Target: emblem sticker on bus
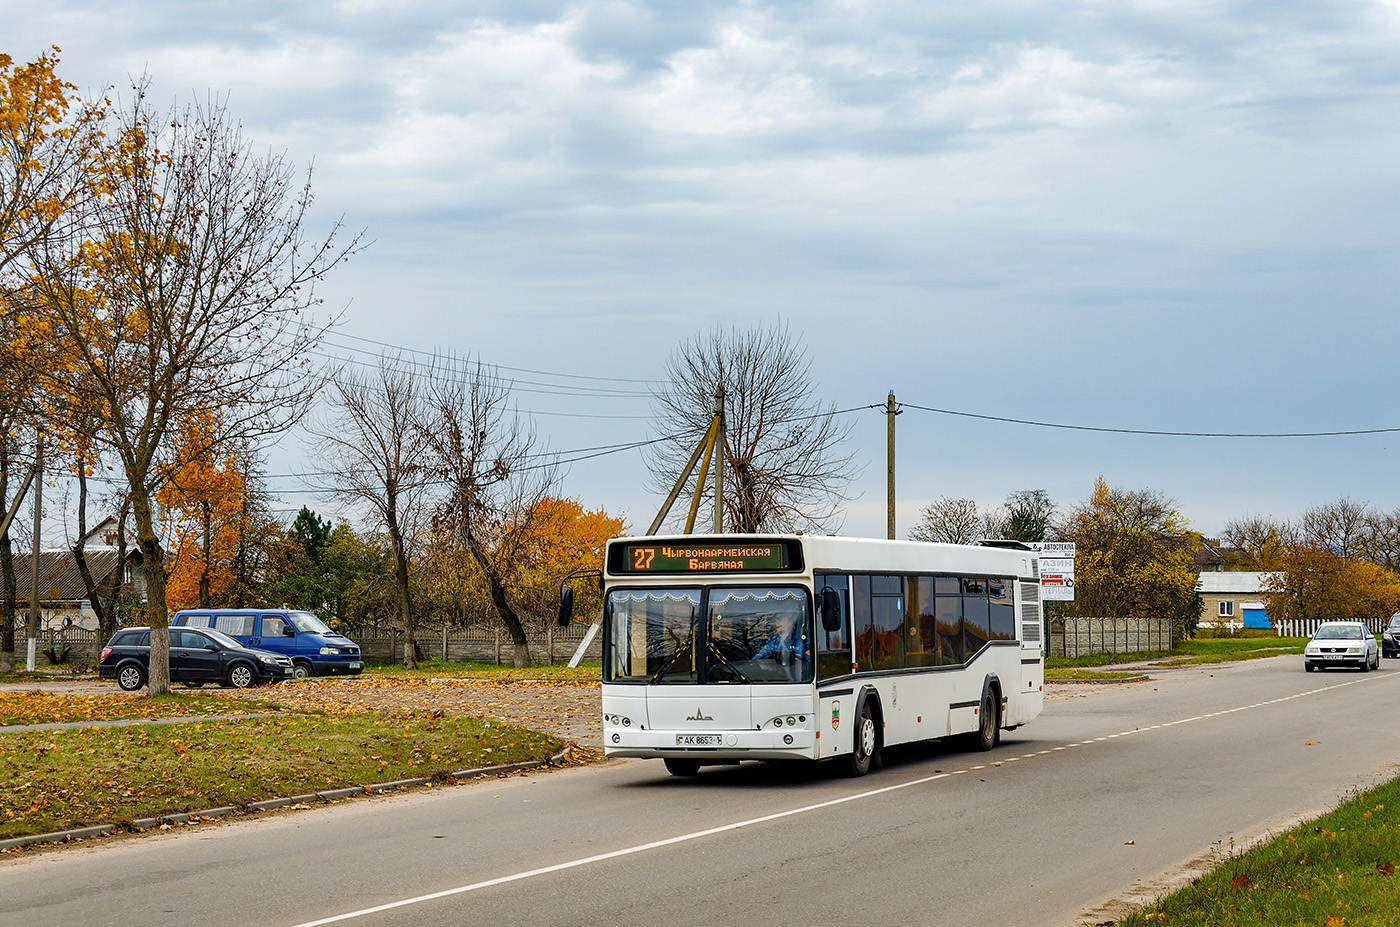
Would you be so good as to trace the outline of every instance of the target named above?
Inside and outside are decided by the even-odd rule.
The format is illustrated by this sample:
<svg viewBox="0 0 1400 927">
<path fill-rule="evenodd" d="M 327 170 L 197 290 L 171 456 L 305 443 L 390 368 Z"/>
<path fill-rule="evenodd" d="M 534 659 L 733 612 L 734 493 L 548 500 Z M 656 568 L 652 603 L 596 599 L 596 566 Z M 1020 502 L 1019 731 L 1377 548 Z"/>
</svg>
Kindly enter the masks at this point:
<svg viewBox="0 0 1400 927">
<path fill-rule="evenodd" d="M 839 728 L 840 718 L 840 704 L 839 700 L 834 700 L 832 704 L 832 714 L 831 725 L 834 730 Z"/>
</svg>

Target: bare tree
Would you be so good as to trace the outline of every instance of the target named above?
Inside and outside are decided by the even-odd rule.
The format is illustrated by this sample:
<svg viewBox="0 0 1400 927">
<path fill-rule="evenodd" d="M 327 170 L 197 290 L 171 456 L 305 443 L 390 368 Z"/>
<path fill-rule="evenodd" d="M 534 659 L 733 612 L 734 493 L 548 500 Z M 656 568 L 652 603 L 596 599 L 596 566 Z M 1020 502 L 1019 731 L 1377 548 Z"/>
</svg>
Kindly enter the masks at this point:
<svg viewBox="0 0 1400 927">
<path fill-rule="evenodd" d="M 1396 508 L 1387 513 L 1373 513 L 1369 519 L 1367 535 L 1363 553 L 1368 560 L 1393 571 L 1400 572 L 1400 508 Z"/>
<path fill-rule="evenodd" d="M 1246 556 L 1246 565 L 1256 570 L 1269 571 L 1282 568 L 1286 550 L 1297 537 L 1297 529 L 1287 521 L 1277 521 L 1268 516 L 1251 515 L 1238 517 L 1227 522 L 1221 532 L 1221 539 L 1227 544 L 1244 552 Z"/>
<path fill-rule="evenodd" d="M 420 425 L 426 401 L 412 366 L 398 358 L 385 356 L 376 369 L 362 376 L 344 367 L 333 376 L 327 417 L 309 428 L 316 455 L 329 475 L 327 488 L 344 501 L 369 509 L 373 523 L 387 534 L 392 555 L 394 592 L 398 623 L 405 635 L 403 666 L 414 668 L 418 617 L 413 598 L 412 573 L 414 550 L 421 537 L 431 473 L 426 465 L 427 433 Z"/>
<path fill-rule="evenodd" d="M 510 384 L 493 369 L 478 362 L 447 360 L 440 362 L 430 384 L 430 414 L 424 425 L 436 478 L 447 489 L 433 516 L 435 528 L 449 539 L 451 547 L 467 555 L 480 573 L 494 611 L 512 638 L 515 666 L 530 666 L 532 661 L 519 608 L 521 570 L 528 564 L 525 554 L 542 525 L 542 507 L 558 480 L 558 468 L 551 453 L 541 450 L 533 427 L 509 405 Z"/>
<path fill-rule="evenodd" d="M 153 496 L 174 471 L 174 426 L 191 416 L 217 409 L 220 427 L 208 436 L 208 444 L 283 432 L 303 415 L 319 385 L 307 353 L 323 334 L 309 319 L 316 282 L 354 250 L 359 239 L 337 246 L 338 223 L 323 239 L 306 236 L 311 187 L 282 156 L 256 156 L 221 101 L 158 112 L 147 103 L 144 80 L 110 134 L 111 142 L 91 172 L 98 193 L 84 214 L 83 240 L 46 240 L 33 248 L 35 274 L 24 296 L 51 323 L 59 363 L 32 369 L 58 396 L 103 410 L 104 426 L 97 435 L 121 464 L 148 584 L 147 618 L 152 629 L 149 691 L 153 695 L 169 691 L 165 553 L 156 527 Z"/>
<path fill-rule="evenodd" d="M 752 532 L 803 529 L 828 530 L 840 526 L 840 507 L 856 471 L 852 456 L 840 450 L 851 429 L 838 421 L 836 407 L 814 400 L 810 364 L 800 339 L 782 322 L 770 327 L 716 329 L 681 343 L 668 360 L 664 386 L 653 393 L 654 428 L 665 439 L 650 447 L 647 460 L 653 488 L 667 493 L 684 469 L 687 459 L 710 425 L 718 389 L 723 386 L 725 404 L 724 483 L 724 523 L 729 531 Z M 713 507 L 712 487 L 700 487 L 704 504 Z"/>
<path fill-rule="evenodd" d="M 973 543 L 981 537 L 987 526 L 986 518 L 973 499 L 943 497 L 925 506 L 920 513 L 920 520 L 908 533 L 910 539 L 918 541 L 963 544 Z"/>
<path fill-rule="evenodd" d="M 1301 531 L 1304 539 L 1317 547 L 1330 550 L 1348 560 L 1359 555 L 1367 544 L 1371 523 L 1371 514 L 1368 503 L 1355 501 L 1346 497 L 1332 503 L 1313 507 L 1304 511 L 1301 518 Z"/>
</svg>

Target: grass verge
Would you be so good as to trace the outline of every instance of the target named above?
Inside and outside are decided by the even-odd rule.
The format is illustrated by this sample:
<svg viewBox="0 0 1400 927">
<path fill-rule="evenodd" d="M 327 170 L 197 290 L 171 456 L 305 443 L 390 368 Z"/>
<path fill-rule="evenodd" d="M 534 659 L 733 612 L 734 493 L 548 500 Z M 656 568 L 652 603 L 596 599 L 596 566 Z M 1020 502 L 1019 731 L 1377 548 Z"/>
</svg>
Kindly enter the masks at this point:
<svg viewBox="0 0 1400 927">
<path fill-rule="evenodd" d="M 1126 927 L 1167 924 L 1177 927 L 1226 927 L 1230 925 L 1316 925 L 1320 927 L 1391 927 L 1400 922 L 1400 879 L 1395 862 L 1400 859 L 1400 829 L 1393 809 L 1400 808 L 1400 780 L 1393 780 L 1341 804 L 1337 809 L 1313 821 L 1295 827 L 1269 841 L 1231 859 L 1212 872 L 1120 922 Z"/>
<path fill-rule="evenodd" d="M 0 726 L 120 720 L 149 719 L 169 717 L 285 712 L 286 708 L 264 702 L 245 700 L 234 702 L 218 696 L 193 696 L 173 693 L 152 697 L 53 694 L 38 690 L 27 692 L 0 692 Z"/>
<path fill-rule="evenodd" d="M 585 661 L 573 669 L 564 664 L 548 664 L 522 668 L 483 663 L 431 659 L 419 662 L 414 670 L 406 670 L 398 664 L 374 664 L 366 667 L 366 675 L 391 679 L 412 679 L 445 677 L 482 679 L 499 682 L 540 680 L 563 683 L 598 683 L 601 679 L 601 660 Z"/>
<path fill-rule="evenodd" d="M 516 726 L 470 718 L 417 715 L 282 716 L 228 721 L 198 721 L 185 724 L 24 732 L 4 735 L 0 757 L 0 839 L 245 803 L 324 790 L 421 777 L 445 779 L 452 770 L 542 759 L 563 750 L 563 740 Z"/>
<path fill-rule="evenodd" d="M 1075 657 L 1046 657 L 1046 669 L 1077 667 L 1092 667 L 1151 660 L 1164 662 L 1160 665 L 1169 666 L 1229 662 L 1301 653 L 1306 642 L 1306 638 L 1282 638 L 1271 636 L 1196 639 L 1183 642 L 1173 651 L 1143 651 L 1128 653 L 1098 653 Z"/>
<path fill-rule="evenodd" d="M 1142 678 L 1143 674 L 1137 671 L 1098 671 L 1073 667 L 1053 669 L 1047 668 L 1044 673 L 1044 679 L 1048 682 L 1065 681 L 1110 682 L 1117 680 Z"/>
</svg>

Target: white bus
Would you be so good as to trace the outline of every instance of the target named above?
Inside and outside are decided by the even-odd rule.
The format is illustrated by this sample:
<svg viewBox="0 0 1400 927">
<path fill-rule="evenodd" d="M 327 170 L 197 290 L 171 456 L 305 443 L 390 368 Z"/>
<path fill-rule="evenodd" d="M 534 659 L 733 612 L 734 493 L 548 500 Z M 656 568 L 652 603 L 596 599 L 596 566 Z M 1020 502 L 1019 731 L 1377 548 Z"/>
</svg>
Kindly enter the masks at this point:
<svg viewBox="0 0 1400 927">
<path fill-rule="evenodd" d="M 603 741 L 607 756 L 661 758 L 672 775 L 694 775 L 702 765 L 757 759 L 833 760 L 852 776 L 866 773 L 888 745 L 959 736 L 973 748 L 992 749 L 1001 733 L 1031 721 L 1042 709 L 1043 667 L 1037 554 L 1011 541 L 972 546 L 795 535 L 688 536 L 615 538 L 608 543 L 603 574 Z M 561 602 L 561 621 L 572 608 L 572 589 Z"/>
</svg>

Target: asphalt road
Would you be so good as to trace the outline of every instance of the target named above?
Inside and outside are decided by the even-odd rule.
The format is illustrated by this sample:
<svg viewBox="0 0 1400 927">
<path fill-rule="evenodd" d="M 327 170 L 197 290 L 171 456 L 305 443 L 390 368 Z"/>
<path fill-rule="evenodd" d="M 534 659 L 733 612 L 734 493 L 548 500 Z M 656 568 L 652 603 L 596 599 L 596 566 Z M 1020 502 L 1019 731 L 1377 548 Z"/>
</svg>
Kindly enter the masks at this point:
<svg viewBox="0 0 1400 927">
<path fill-rule="evenodd" d="M 188 924 L 288 925 L 563 925 L 860 924 L 864 923 L 1068 925 L 1136 885 L 1151 892 L 1163 875 L 1331 806 L 1354 789 L 1400 774 L 1395 704 L 1400 696 L 1400 667 L 1386 660 L 1380 673 L 1304 673 L 1298 656 L 1207 668 L 1163 671 L 1150 683 L 1076 689 L 989 753 L 961 753 L 936 744 L 890 752 L 886 767 L 858 780 L 831 778 L 816 769 L 756 764 L 708 769 L 694 780 L 670 778 L 658 761 L 627 761 L 282 814 L 270 818 L 47 853 L 0 862 L 0 923 L 17 925 Z"/>
</svg>

